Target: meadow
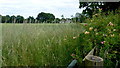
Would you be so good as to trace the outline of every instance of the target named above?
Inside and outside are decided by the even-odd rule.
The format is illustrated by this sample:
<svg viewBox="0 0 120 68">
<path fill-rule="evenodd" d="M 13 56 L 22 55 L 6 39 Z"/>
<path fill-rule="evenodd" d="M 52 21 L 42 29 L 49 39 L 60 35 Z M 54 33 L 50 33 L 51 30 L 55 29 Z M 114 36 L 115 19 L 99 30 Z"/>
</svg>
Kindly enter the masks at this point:
<svg viewBox="0 0 120 68">
<path fill-rule="evenodd" d="M 83 27 L 79 24 L 70 23 L 68 24 L 2 24 L 2 66 L 66 66 L 70 63 L 72 59 L 71 54 L 74 52 L 76 47 L 80 45 L 79 40 L 79 35 L 82 31 L 83 33 Z"/>
</svg>

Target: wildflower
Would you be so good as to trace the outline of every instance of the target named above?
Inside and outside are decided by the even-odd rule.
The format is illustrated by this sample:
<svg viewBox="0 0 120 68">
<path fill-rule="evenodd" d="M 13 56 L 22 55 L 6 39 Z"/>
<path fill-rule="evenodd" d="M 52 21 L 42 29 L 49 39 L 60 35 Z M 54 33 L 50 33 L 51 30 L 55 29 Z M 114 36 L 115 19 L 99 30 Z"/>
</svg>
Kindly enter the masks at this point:
<svg viewBox="0 0 120 68">
<path fill-rule="evenodd" d="M 71 54 L 72 57 L 76 56 L 74 55 L 76 54 Z"/>
<path fill-rule="evenodd" d="M 106 37 L 108 35 L 104 34 L 102 35 Z"/>
<path fill-rule="evenodd" d="M 94 31 L 97 31 L 97 29 L 94 29 Z"/>
<path fill-rule="evenodd" d="M 89 30 L 91 31 L 93 28 L 94 27 L 90 27 Z"/>
<path fill-rule="evenodd" d="M 113 26 L 115 25 L 111 22 L 109 22 L 108 26 Z"/>
<path fill-rule="evenodd" d="M 91 32 L 86 31 L 85 34 L 89 34 Z"/>
<path fill-rule="evenodd" d="M 114 37 L 114 34 L 111 34 L 113 35 L 109 35 L 112 37 Z"/>
<path fill-rule="evenodd" d="M 116 31 L 116 29 L 113 29 L 113 31 Z"/>
<path fill-rule="evenodd" d="M 104 44 L 105 42 L 106 41 L 102 41 L 101 44 Z"/>
<path fill-rule="evenodd" d="M 98 33 L 95 34 L 98 35 Z"/>
<path fill-rule="evenodd" d="M 78 37 L 73 37 L 73 39 L 76 39 Z"/>
<path fill-rule="evenodd" d="M 84 24 L 84 26 L 87 26 L 87 24 Z"/>
<path fill-rule="evenodd" d="M 96 17 L 98 14 L 95 14 Z"/>
</svg>

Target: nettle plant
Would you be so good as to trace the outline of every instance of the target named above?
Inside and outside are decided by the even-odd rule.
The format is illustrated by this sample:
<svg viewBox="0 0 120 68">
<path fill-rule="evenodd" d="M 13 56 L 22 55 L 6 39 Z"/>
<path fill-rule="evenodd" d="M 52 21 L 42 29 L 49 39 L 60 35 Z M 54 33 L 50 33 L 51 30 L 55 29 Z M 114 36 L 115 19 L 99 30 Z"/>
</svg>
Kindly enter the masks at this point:
<svg viewBox="0 0 120 68">
<path fill-rule="evenodd" d="M 120 19 L 120 14 L 116 13 L 109 12 L 108 15 L 102 14 L 101 13 L 93 15 L 93 18 L 91 19 L 86 20 L 87 24 L 84 24 L 85 31 L 83 32 L 85 33 L 80 34 L 80 39 L 79 37 L 80 43 L 79 47 L 77 47 L 75 51 L 76 51 L 76 56 L 75 54 L 74 58 L 79 59 L 80 63 L 82 60 L 88 53 L 92 48 L 96 46 L 97 48 L 97 54 L 95 55 L 102 57 L 104 59 L 104 63 L 105 65 L 103 66 L 115 66 L 116 62 L 116 61 L 120 61 L 120 51 L 119 53 L 120 49 L 120 21 L 119 17 Z"/>
</svg>

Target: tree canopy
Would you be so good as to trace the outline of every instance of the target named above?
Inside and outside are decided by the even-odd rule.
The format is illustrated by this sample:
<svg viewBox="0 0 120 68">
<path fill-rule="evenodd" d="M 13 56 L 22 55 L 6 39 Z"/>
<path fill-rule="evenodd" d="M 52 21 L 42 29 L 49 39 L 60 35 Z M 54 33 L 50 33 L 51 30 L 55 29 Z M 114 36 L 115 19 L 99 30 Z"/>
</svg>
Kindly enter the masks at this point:
<svg viewBox="0 0 120 68">
<path fill-rule="evenodd" d="M 40 22 L 45 22 L 49 23 L 53 21 L 55 18 L 56 17 L 52 14 L 50 13 L 46 13 L 43 12 L 39 13 L 36 19 Z"/>
<path fill-rule="evenodd" d="M 120 7 L 120 1 L 118 2 L 82 2 L 79 0 L 79 4 L 80 4 L 79 8 L 85 8 L 85 10 L 83 10 L 83 14 L 85 14 L 89 17 L 92 17 L 93 13 L 97 13 L 101 8 L 101 12 L 106 12 L 111 11 L 116 12 L 114 11 Z"/>
</svg>

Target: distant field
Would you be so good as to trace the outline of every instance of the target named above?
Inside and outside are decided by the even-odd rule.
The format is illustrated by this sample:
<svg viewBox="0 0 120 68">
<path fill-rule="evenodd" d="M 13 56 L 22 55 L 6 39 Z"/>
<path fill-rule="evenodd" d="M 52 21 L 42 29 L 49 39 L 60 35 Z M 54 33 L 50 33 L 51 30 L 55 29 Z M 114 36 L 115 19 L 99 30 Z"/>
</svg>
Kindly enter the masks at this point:
<svg viewBox="0 0 120 68">
<path fill-rule="evenodd" d="M 2 24 L 2 52 L 3 66 L 67 66 L 70 62 L 72 59 L 71 55 L 74 51 L 77 46 L 79 46 L 79 38 L 78 40 L 79 35 L 83 30 L 82 26 L 81 26 L 78 24 Z"/>
</svg>

